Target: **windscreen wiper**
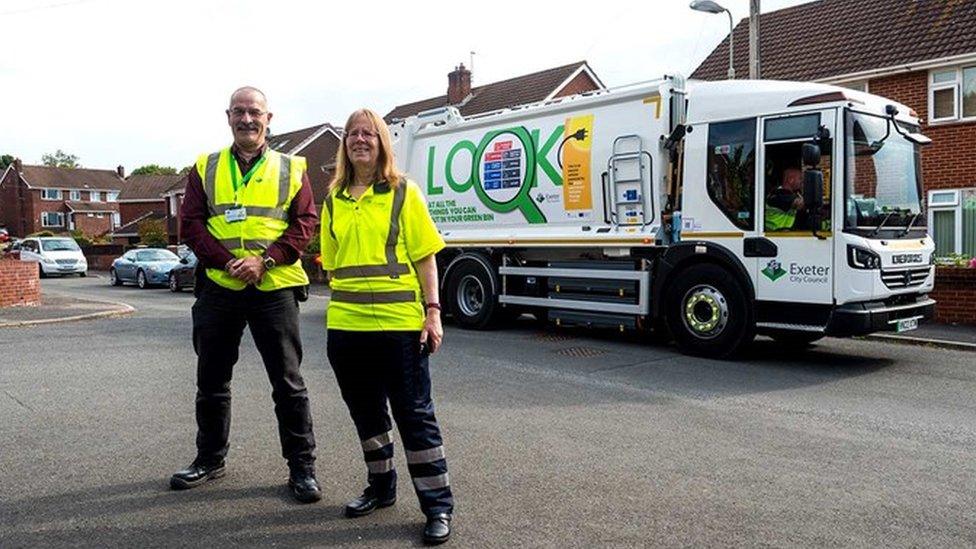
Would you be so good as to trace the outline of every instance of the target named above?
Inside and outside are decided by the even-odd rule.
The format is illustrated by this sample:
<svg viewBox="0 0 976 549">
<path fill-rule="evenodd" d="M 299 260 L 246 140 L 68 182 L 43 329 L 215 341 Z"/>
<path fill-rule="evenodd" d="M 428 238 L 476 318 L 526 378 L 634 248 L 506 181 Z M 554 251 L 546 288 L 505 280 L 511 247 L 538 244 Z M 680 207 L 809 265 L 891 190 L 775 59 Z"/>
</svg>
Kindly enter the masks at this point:
<svg viewBox="0 0 976 549">
<path fill-rule="evenodd" d="M 888 212 L 875 229 L 872 234 L 872 236 L 877 236 L 881 229 L 891 216 L 899 212 L 900 211 L 896 208 Z"/>
<path fill-rule="evenodd" d="M 908 234 L 914 224 L 921 215 L 921 212 L 916 212 L 913 216 L 900 236 L 904 236 Z"/>
</svg>

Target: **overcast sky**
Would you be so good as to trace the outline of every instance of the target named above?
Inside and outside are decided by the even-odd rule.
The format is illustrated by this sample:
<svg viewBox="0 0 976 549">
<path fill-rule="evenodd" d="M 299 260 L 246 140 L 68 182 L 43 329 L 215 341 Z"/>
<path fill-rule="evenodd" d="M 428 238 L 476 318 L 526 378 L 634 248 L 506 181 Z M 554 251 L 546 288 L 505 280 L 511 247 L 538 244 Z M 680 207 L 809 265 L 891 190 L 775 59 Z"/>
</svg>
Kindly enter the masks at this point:
<svg viewBox="0 0 976 549">
<path fill-rule="evenodd" d="M 83 167 L 134 169 L 152 163 L 181 167 L 192 163 L 198 154 L 226 146 L 231 138 L 224 113 L 231 90 L 244 84 L 259 86 L 269 96 L 273 133 L 282 133 L 327 121 L 341 125 L 351 111 L 364 105 L 384 114 L 397 105 L 446 93 L 447 73 L 461 61 L 467 65 L 474 50 L 473 85 L 479 85 L 585 59 L 606 85 L 612 87 L 678 72 L 688 75 L 728 33 L 728 16 L 690 11 L 687 0 L 548 2 L 497 0 L 489 2 L 353 2 L 189 0 L 0 0 L 0 153 L 19 156 L 27 163 L 40 163 L 40 155 L 60 149 L 78 156 Z M 748 16 L 748 0 L 718 0 L 731 10 L 735 21 Z M 810 0 L 762 0 L 763 13 Z"/>
</svg>

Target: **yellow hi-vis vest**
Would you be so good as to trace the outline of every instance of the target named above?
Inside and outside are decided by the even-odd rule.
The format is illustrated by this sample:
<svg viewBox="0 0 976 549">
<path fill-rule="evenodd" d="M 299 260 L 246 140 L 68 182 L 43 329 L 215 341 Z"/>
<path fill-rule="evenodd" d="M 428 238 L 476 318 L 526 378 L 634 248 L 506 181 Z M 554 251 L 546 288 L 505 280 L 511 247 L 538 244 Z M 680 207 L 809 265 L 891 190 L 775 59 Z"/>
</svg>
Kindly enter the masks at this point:
<svg viewBox="0 0 976 549">
<path fill-rule="evenodd" d="M 204 186 L 209 212 L 207 227 L 210 233 L 237 258 L 249 256 L 262 256 L 268 248 L 288 227 L 288 212 L 290 204 L 302 185 L 302 175 L 306 169 L 306 160 L 301 157 L 285 155 L 269 149 L 265 152 L 265 160 L 247 183 L 235 191 L 232 170 L 240 170 L 229 147 L 220 151 L 198 157 L 196 167 Z M 263 292 L 308 284 L 308 278 L 299 260 L 289 265 L 278 265 L 266 272 L 256 287 Z M 227 289 L 242 290 L 248 285 L 221 269 L 206 268 L 208 279 Z M 242 207 L 246 209 L 246 219 L 230 222 L 225 217 L 226 211 Z"/>
<path fill-rule="evenodd" d="M 416 331 L 422 328 L 425 316 L 420 285 L 414 263 L 443 249 L 444 243 L 431 218 L 424 197 L 416 183 L 402 178 L 396 188 L 386 182 L 378 182 L 369 187 L 359 199 L 354 199 L 344 190 L 333 190 L 325 199 L 321 222 L 322 267 L 330 273 L 331 298 L 327 310 L 328 328 L 355 331 Z"/>
</svg>

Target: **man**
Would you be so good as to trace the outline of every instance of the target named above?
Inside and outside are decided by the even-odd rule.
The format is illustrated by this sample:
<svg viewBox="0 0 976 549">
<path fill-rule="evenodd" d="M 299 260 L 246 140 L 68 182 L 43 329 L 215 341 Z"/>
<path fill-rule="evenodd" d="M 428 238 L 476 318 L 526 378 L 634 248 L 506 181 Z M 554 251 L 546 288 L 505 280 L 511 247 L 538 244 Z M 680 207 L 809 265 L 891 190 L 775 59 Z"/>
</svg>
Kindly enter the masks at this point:
<svg viewBox="0 0 976 549">
<path fill-rule="evenodd" d="M 306 387 L 299 371 L 302 354 L 297 307 L 309 281 L 299 260 L 316 227 L 317 218 L 304 158 L 285 155 L 267 148 L 266 133 L 271 117 L 264 94 L 256 88 L 244 87 L 233 92 L 226 114 L 233 136 L 233 146 L 200 158 L 190 173 L 181 213 L 184 241 L 198 256 L 197 300 L 192 309 L 194 348 L 197 354 L 196 439 L 197 457 L 190 466 L 171 476 L 172 489 L 188 489 L 224 475 L 228 444 L 231 406 L 230 383 L 245 325 L 249 327 L 271 383 L 282 451 L 290 470 L 289 485 L 299 502 L 319 501 L 321 493 L 314 474 L 315 444 Z"/>
<path fill-rule="evenodd" d="M 764 227 L 766 231 L 781 231 L 790 230 L 795 227 L 798 213 L 803 211 L 804 205 L 802 194 L 803 172 L 796 168 L 788 168 L 783 171 L 781 185 L 766 196 Z"/>
</svg>

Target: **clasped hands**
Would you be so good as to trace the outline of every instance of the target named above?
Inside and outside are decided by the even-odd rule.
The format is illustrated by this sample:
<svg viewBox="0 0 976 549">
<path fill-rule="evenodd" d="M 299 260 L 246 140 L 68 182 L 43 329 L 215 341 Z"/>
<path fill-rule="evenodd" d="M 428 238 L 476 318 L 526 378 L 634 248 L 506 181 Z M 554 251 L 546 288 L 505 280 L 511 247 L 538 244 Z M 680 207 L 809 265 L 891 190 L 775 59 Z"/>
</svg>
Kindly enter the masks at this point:
<svg viewBox="0 0 976 549">
<path fill-rule="evenodd" d="M 258 284 L 266 271 L 264 263 L 262 258 L 258 256 L 248 256 L 241 258 L 236 258 L 228 261 L 224 268 L 225 271 L 232 276 L 239 279 L 248 284 Z"/>
</svg>

